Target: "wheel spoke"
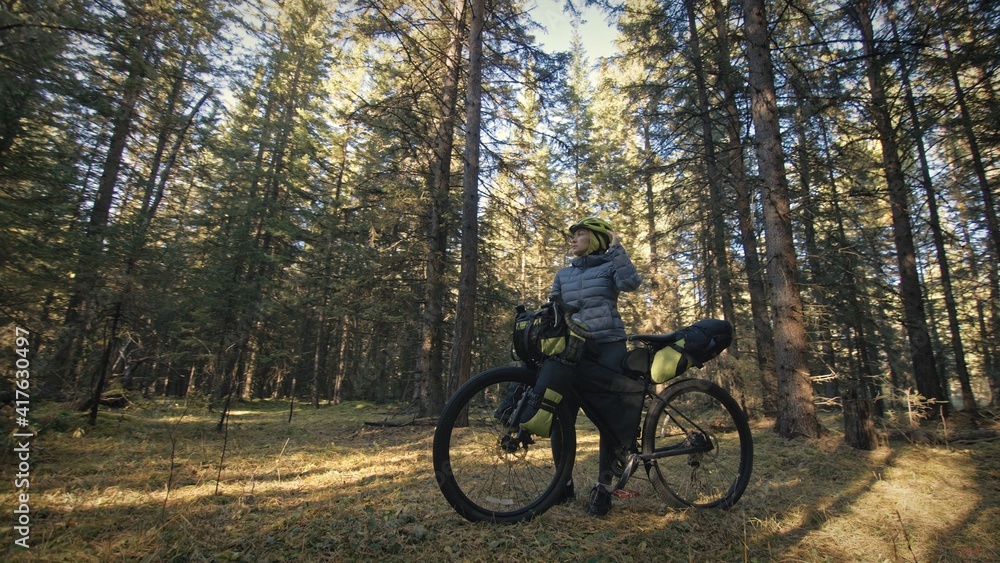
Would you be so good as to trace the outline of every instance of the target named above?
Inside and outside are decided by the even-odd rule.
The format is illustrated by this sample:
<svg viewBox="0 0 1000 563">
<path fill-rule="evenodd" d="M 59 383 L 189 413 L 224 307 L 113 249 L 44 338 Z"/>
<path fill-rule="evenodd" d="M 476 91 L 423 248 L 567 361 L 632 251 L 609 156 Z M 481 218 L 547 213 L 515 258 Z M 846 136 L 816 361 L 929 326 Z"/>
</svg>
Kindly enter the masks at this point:
<svg viewBox="0 0 1000 563">
<path fill-rule="evenodd" d="M 553 423 L 552 436 L 566 446 L 569 452 L 560 456 L 561 463 L 556 463 L 552 440 L 513 430 L 494 415 L 508 397 L 508 391 L 512 385 L 533 384 L 534 374 L 521 368 L 498 368 L 476 376 L 460 389 L 445 408 L 435 434 L 434 445 L 434 463 L 441 489 L 449 503 L 461 514 L 471 520 L 517 521 L 530 518 L 548 508 L 554 501 L 557 482 L 565 483 L 571 474 L 575 447 L 574 428 L 559 424 L 558 413 Z M 456 413 L 468 407 L 470 426 L 463 428 L 455 427 Z"/>
<path fill-rule="evenodd" d="M 658 493 L 666 500 L 679 506 L 727 507 L 736 502 L 746 487 L 752 463 L 752 439 L 745 417 L 732 398 L 719 387 L 709 382 L 697 380 L 684 380 L 665 389 L 649 411 L 644 429 L 643 445 L 644 453 L 657 452 L 661 454 L 675 450 L 678 454 L 657 458 L 650 468 L 650 479 Z"/>
</svg>

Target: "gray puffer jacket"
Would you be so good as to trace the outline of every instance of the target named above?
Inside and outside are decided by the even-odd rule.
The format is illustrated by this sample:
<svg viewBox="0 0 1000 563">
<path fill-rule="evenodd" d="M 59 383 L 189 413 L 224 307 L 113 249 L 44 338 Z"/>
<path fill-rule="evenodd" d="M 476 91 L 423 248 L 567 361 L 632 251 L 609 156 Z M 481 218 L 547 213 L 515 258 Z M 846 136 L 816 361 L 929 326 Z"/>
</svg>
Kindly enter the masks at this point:
<svg viewBox="0 0 1000 563">
<path fill-rule="evenodd" d="M 631 260 L 622 246 L 616 244 L 604 254 L 593 254 L 574 258 L 570 266 L 557 271 L 550 295 L 555 299 L 560 299 L 569 306 L 580 310 L 573 318 L 586 324 L 590 331 L 596 333 L 598 343 L 620 341 L 626 338 L 625 328 L 617 306 L 618 295 L 623 291 L 632 291 L 639 287 L 642 280 Z"/>
</svg>

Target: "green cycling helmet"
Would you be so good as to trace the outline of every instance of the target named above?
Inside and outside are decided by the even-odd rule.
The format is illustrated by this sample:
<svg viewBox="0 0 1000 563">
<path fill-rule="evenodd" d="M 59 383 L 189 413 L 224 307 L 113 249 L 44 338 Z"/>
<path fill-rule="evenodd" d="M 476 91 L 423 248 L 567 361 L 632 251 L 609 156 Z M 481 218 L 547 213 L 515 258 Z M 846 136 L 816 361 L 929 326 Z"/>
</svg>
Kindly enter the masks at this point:
<svg viewBox="0 0 1000 563">
<path fill-rule="evenodd" d="M 589 254 L 607 252 L 611 239 L 612 227 L 609 222 L 599 217 L 593 216 L 589 216 L 568 227 L 571 234 L 581 229 L 587 229 L 591 234 L 591 242 L 589 250 Z"/>
</svg>

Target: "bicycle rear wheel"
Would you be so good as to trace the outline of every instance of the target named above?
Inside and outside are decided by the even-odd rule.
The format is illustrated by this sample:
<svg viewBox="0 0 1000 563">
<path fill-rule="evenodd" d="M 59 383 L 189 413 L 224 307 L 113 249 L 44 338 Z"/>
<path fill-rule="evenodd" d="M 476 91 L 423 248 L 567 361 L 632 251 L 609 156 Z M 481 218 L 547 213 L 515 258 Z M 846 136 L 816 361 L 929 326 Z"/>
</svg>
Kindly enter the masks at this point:
<svg viewBox="0 0 1000 563">
<path fill-rule="evenodd" d="M 651 404 L 644 421 L 642 441 L 643 455 L 658 455 L 646 467 L 655 491 L 667 502 L 678 507 L 728 508 L 737 502 L 746 489 L 752 468 L 753 452 L 752 436 L 746 416 L 734 399 L 721 387 L 708 381 L 687 378 L 672 384 L 662 391 Z"/>
<path fill-rule="evenodd" d="M 501 405 L 520 409 L 527 400 L 527 391 L 535 383 L 536 375 L 527 369 L 515 367 L 500 367 L 481 373 L 464 384 L 448 402 L 437 425 L 433 446 L 433 461 L 437 482 L 448 503 L 461 515 L 471 521 L 516 522 L 531 519 L 549 508 L 557 501 L 571 477 L 575 453 L 575 431 L 567 409 L 562 405 L 556 410 L 549 439 L 535 436 L 520 428 L 516 417 L 498 415 Z M 468 423 L 464 424 L 463 415 L 467 411 Z M 513 387 L 517 392 L 508 393 Z"/>
</svg>

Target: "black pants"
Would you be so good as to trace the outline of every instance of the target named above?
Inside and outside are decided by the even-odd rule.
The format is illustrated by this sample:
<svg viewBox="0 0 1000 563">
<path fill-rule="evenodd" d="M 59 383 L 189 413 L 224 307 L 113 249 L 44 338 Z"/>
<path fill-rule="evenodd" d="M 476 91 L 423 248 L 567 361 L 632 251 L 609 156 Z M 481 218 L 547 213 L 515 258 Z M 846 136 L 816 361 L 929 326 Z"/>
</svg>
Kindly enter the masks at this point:
<svg viewBox="0 0 1000 563">
<path fill-rule="evenodd" d="M 573 415 L 570 424 L 575 424 L 576 414 L 581 406 L 600 431 L 599 464 L 598 482 L 607 485 L 611 484 L 615 476 L 615 460 L 621 458 L 634 441 L 641 411 L 644 386 L 621 373 L 622 362 L 627 352 L 625 341 L 602 343 L 588 341 L 584 356 L 576 366 L 568 366 L 554 360 L 547 360 L 540 368 L 535 391 L 540 395 L 549 388 L 560 393 Z"/>
</svg>

